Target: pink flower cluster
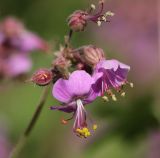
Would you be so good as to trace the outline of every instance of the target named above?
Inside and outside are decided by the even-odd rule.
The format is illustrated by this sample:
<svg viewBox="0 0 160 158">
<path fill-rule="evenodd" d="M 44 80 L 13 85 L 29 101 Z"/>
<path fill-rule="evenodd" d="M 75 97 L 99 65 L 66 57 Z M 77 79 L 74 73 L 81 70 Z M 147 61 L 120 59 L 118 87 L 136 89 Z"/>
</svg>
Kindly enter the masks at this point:
<svg viewBox="0 0 160 158">
<path fill-rule="evenodd" d="M 0 77 L 4 77 L 13 78 L 26 73 L 31 69 L 32 63 L 30 59 L 29 58 L 29 53 L 35 50 L 41 50 L 46 51 L 47 49 L 47 44 L 39 37 L 35 34 L 28 31 L 21 22 L 16 19 L 12 17 L 9 17 L 0 22 Z"/>
<path fill-rule="evenodd" d="M 91 13 L 95 7 L 94 5 L 91 5 L 91 9 L 85 12 L 81 11 L 76 11 L 70 15 L 68 20 L 68 24 L 71 30 L 65 42 L 65 47 L 61 47 L 60 51 L 56 52 L 56 59 L 53 60 L 51 69 L 40 69 L 34 73 L 31 79 L 32 82 L 38 85 L 43 86 L 53 83 L 53 87 L 52 94 L 57 100 L 61 102 L 61 106 L 52 106 L 50 110 L 57 110 L 62 111 L 68 113 L 73 113 L 72 117 L 68 119 L 63 119 L 62 123 L 66 125 L 68 121 L 74 118 L 73 130 L 76 135 L 83 138 L 86 138 L 91 135 L 91 132 L 88 124 L 87 123 L 88 117 L 85 108 L 86 105 L 92 103 L 98 97 L 102 97 L 104 101 L 108 101 L 110 97 L 113 101 L 117 100 L 116 96 L 114 92 L 118 92 L 124 97 L 125 93 L 122 88 L 129 83 L 132 88 L 134 84 L 127 82 L 127 76 L 130 69 L 130 66 L 129 66 L 118 61 L 118 60 L 106 58 L 103 49 L 97 47 L 93 45 L 89 45 L 83 46 L 79 48 L 73 48 L 70 43 L 70 40 L 73 32 L 82 31 L 87 25 L 87 21 L 90 20 L 98 23 L 98 25 L 103 21 L 107 21 L 106 18 L 109 15 L 113 15 L 113 13 L 109 12 L 102 14 L 104 2 L 100 1 L 101 10 L 97 14 L 91 15 Z M 92 130 L 96 130 L 97 125 L 93 123 L 92 126 Z"/>
</svg>

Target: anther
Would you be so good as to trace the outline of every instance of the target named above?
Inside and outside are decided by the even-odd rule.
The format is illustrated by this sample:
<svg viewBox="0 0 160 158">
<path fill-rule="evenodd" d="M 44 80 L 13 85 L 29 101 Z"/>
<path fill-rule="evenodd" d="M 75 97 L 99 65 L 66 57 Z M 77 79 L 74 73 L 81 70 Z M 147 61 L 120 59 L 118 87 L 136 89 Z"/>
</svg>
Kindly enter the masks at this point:
<svg viewBox="0 0 160 158">
<path fill-rule="evenodd" d="M 123 97 L 125 97 L 126 93 L 124 92 L 122 92 L 121 95 Z"/>
<path fill-rule="evenodd" d="M 131 88 L 135 87 L 134 86 L 134 84 L 133 83 L 129 83 Z"/>
<path fill-rule="evenodd" d="M 102 99 L 106 102 L 110 101 L 109 100 L 107 96 L 103 96 Z"/>
<path fill-rule="evenodd" d="M 69 122 L 66 120 L 62 119 L 61 122 L 61 123 L 65 125 Z"/>
<path fill-rule="evenodd" d="M 113 12 L 109 11 L 105 13 L 105 16 L 114 16 L 115 14 Z"/>
<path fill-rule="evenodd" d="M 97 21 L 97 25 L 100 26 L 101 26 L 101 21 Z"/>
<path fill-rule="evenodd" d="M 93 126 L 93 130 L 96 130 L 97 128 L 97 124 L 94 124 Z"/>
<path fill-rule="evenodd" d="M 95 10 L 96 8 L 97 7 L 93 4 L 91 4 L 91 9 Z"/>
<path fill-rule="evenodd" d="M 106 22 L 107 20 L 105 16 L 102 16 L 102 20 Z"/>
<path fill-rule="evenodd" d="M 112 96 L 111 96 L 113 101 L 117 101 L 117 99 L 115 95 L 116 94 L 112 94 Z"/>
</svg>

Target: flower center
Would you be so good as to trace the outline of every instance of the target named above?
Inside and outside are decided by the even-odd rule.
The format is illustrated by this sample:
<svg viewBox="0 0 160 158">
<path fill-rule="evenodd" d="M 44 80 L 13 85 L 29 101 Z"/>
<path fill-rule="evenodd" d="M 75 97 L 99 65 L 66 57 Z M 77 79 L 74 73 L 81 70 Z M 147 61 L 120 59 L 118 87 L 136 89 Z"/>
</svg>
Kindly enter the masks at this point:
<svg viewBox="0 0 160 158">
<path fill-rule="evenodd" d="M 86 111 L 84 107 L 81 99 L 77 99 L 77 110 L 75 115 L 76 115 L 74 124 L 74 128 L 73 126 L 75 132 L 77 135 L 78 136 L 82 138 L 86 138 L 91 135 L 91 133 L 89 129 L 87 128 L 86 117 Z M 93 126 L 93 130 L 96 130 L 97 129 L 97 125 L 95 123 Z"/>
</svg>

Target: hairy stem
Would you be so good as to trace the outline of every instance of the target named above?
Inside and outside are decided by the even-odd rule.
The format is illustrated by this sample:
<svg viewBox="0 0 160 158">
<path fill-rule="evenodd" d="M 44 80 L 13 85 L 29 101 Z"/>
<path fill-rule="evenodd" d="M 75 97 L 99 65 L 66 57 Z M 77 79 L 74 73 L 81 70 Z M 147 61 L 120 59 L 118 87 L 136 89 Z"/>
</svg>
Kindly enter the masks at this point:
<svg viewBox="0 0 160 158">
<path fill-rule="evenodd" d="M 48 94 L 49 90 L 49 86 L 46 86 L 43 91 L 39 101 L 37 105 L 36 111 L 34 113 L 32 118 L 23 134 L 20 138 L 18 142 L 15 146 L 10 155 L 10 158 L 18 158 L 18 156 L 23 148 L 27 140 L 27 139 L 33 130 L 34 127 L 40 115 L 46 101 Z"/>
<path fill-rule="evenodd" d="M 70 45 L 71 37 L 72 39 L 73 32 L 74 31 L 70 30 L 69 31 L 67 38 L 65 42 L 65 48 L 66 48 Z"/>
</svg>

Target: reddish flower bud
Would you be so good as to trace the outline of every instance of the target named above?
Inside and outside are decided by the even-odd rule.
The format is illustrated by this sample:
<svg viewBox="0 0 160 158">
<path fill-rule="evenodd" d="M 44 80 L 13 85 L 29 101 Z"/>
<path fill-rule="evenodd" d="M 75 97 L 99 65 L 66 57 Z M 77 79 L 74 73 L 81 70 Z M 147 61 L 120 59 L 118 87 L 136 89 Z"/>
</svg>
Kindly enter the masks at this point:
<svg viewBox="0 0 160 158">
<path fill-rule="evenodd" d="M 53 78 L 53 75 L 51 71 L 47 69 L 40 69 L 36 71 L 33 75 L 31 79 L 32 82 L 40 86 L 44 86 L 49 84 L 49 82 L 50 84 Z"/>
<path fill-rule="evenodd" d="M 91 45 L 87 45 L 89 46 L 84 46 L 78 49 L 77 48 L 77 52 L 75 52 L 75 56 L 79 58 L 78 60 L 81 60 L 82 62 L 88 64 L 86 65 L 95 66 L 101 59 L 102 61 L 105 57 L 104 52 L 101 48 L 96 48 L 98 47 Z"/>
<path fill-rule="evenodd" d="M 77 11 L 76 11 L 72 14 L 69 16 L 68 20 L 68 24 L 71 29 L 76 32 L 81 31 L 83 31 L 87 24 L 86 15 L 89 13 L 79 10 Z"/>
</svg>

